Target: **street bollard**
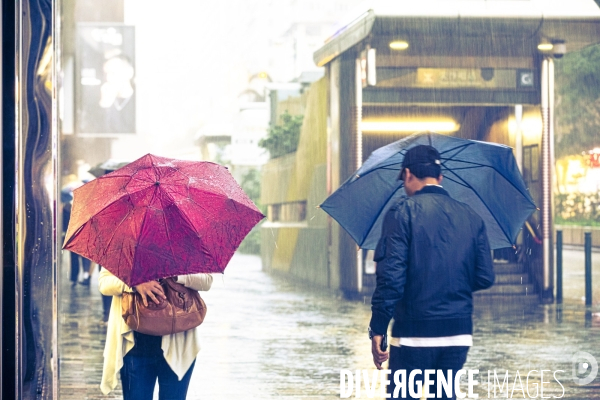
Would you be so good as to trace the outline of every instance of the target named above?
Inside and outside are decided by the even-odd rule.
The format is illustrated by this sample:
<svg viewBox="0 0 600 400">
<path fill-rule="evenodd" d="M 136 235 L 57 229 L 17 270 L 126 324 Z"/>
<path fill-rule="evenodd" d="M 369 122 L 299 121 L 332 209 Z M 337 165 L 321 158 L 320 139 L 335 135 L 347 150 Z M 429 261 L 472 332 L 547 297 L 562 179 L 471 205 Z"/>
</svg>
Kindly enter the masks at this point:
<svg viewBox="0 0 600 400">
<path fill-rule="evenodd" d="M 592 253 L 592 247 L 591 232 L 585 232 L 585 302 L 586 306 L 592 306 L 592 259 L 591 261 Z"/>
<path fill-rule="evenodd" d="M 556 247 L 557 283 L 556 300 L 557 304 L 562 304 L 563 300 L 563 246 L 563 234 L 562 230 L 556 230 Z"/>
</svg>

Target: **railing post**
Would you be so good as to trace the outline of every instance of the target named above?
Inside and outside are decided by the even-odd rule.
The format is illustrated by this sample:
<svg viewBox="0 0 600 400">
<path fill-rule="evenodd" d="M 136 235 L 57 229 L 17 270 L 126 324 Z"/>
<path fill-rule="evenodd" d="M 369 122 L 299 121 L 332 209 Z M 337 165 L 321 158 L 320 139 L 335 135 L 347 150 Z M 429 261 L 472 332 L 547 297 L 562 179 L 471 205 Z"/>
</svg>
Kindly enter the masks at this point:
<svg viewBox="0 0 600 400">
<path fill-rule="evenodd" d="M 563 300 L 563 251 L 563 234 L 562 230 L 556 230 L 556 271 L 557 275 L 556 279 L 556 304 L 562 304 Z"/>
<path fill-rule="evenodd" d="M 585 302 L 586 306 L 592 306 L 592 259 L 591 261 L 592 253 L 592 247 L 591 232 L 585 232 Z"/>
</svg>

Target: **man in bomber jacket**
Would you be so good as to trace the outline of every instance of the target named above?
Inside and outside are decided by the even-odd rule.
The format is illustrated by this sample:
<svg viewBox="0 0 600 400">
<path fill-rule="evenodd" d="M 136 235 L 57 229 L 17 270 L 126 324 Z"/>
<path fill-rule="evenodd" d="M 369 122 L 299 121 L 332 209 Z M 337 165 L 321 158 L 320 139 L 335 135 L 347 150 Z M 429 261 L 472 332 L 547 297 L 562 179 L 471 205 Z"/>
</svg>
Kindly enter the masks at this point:
<svg viewBox="0 0 600 400">
<path fill-rule="evenodd" d="M 375 366 L 379 369 L 389 356 L 390 381 L 388 392 L 395 398 L 405 398 L 399 390 L 399 397 L 394 397 L 394 372 L 405 369 L 406 382 L 412 370 L 421 370 L 414 380 L 424 382 L 424 370 L 441 370 L 446 375 L 449 369 L 453 375 L 444 377 L 454 380 L 454 375 L 465 363 L 468 350 L 472 343 L 472 292 L 490 287 L 494 281 L 493 265 L 484 222 L 469 206 L 451 198 L 441 185 L 441 159 L 437 150 L 430 146 L 420 145 L 409 150 L 405 156 L 399 178 L 403 180 L 407 196 L 390 209 L 385 217 L 382 235 L 375 252 L 374 259 L 377 263 L 377 284 L 372 299 L 372 316 L 369 329 Z M 394 320 L 389 353 L 380 348 L 392 316 Z M 442 389 L 440 398 L 435 383 L 427 390 L 437 398 L 452 399 Z M 418 393 L 418 386 L 413 388 L 412 393 Z"/>
</svg>

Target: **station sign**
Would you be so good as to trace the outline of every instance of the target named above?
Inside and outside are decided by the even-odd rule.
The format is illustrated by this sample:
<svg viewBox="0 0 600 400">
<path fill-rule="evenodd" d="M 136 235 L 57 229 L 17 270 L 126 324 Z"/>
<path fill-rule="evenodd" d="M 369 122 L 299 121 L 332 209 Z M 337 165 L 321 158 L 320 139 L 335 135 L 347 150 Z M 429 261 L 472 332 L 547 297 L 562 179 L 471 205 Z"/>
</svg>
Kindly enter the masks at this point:
<svg viewBox="0 0 600 400">
<path fill-rule="evenodd" d="M 442 89 L 458 89 L 462 88 L 485 89 L 514 89 L 518 88 L 531 89 L 535 87 L 534 71 L 528 70 L 483 68 L 403 68 L 377 68 L 377 87 L 435 88 Z"/>
</svg>

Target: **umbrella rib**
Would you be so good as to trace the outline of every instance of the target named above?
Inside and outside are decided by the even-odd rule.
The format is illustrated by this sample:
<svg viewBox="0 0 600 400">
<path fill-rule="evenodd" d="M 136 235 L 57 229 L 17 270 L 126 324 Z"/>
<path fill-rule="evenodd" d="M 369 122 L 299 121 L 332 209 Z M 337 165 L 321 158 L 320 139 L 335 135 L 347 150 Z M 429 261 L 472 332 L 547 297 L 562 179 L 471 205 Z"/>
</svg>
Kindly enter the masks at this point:
<svg viewBox="0 0 600 400">
<path fill-rule="evenodd" d="M 461 167 L 457 167 L 449 168 L 444 166 L 445 170 L 460 171 L 469 170 L 471 169 L 484 168 L 489 166 L 481 165 L 472 165 L 470 166 Z"/>
<path fill-rule="evenodd" d="M 142 220 L 140 224 L 140 231 L 141 231 L 147 217 L 148 211 L 150 207 L 149 205 L 145 207 L 144 215 Z M 156 196 L 158 189 L 158 187 L 156 187 L 152 196 L 148 204 L 152 204 L 152 203 Z M 169 236 L 165 218 L 164 215 L 164 209 L 163 211 L 163 218 L 165 221 L 165 231 L 167 234 L 167 236 Z M 139 242 L 136 242 L 136 250 L 133 259 L 135 262 L 135 258 L 137 253 L 137 249 Z M 171 249 L 173 257 L 174 255 L 171 242 L 169 239 L 169 245 Z M 133 266 L 135 263 L 134 261 L 132 264 L 132 272 L 133 270 Z"/>
<path fill-rule="evenodd" d="M 440 153 L 440 155 L 459 149 L 461 150 L 447 158 L 442 157 L 442 160 L 449 161 L 455 161 L 462 162 L 462 160 L 455 160 L 451 159 L 457 155 L 469 146 L 473 144 L 468 143 L 466 144 L 460 145 L 453 148 Z M 379 170 L 399 170 L 399 168 L 387 168 L 389 167 L 401 164 L 403 161 L 399 161 L 391 163 L 381 166 L 380 166 L 369 171 L 359 176 L 363 177 L 367 175 L 372 172 Z M 405 153 L 407 152 L 403 149 L 397 153 Z"/>
<path fill-rule="evenodd" d="M 133 210 L 133 208 L 126 213 L 126 214 L 118 223 L 115 228 L 115 229 L 112 230 L 112 233 L 107 243 L 104 247 L 104 252 L 102 253 L 102 257 L 103 259 L 105 255 L 106 256 L 107 251 L 115 236 L 119 227 L 120 227 L 131 214 Z"/>
<path fill-rule="evenodd" d="M 447 158 L 442 157 L 442 160 L 447 161 L 461 162 L 463 163 L 470 164 L 475 166 L 492 168 L 495 171 L 520 192 L 524 197 L 528 198 L 528 193 L 525 193 L 516 186 L 501 172 L 493 166 L 483 164 L 472 161 L 460 160 L 453 159 L 458 155 L 469 147 L 476 143 L 465 143 L 464 145 L 460 145 L 451 149 L 446 150 L 440 154 L 444 154 L 457 149 L 461 150 Z M 461 168 L 454 168 L 451 170 L 457 170 Z M 536 204 L 532 203 L 534 206 Z"/>
<path fill-rule="evenodd" d="M 522 195 L 527 199 L 530 198 L 530 193 L 524 192 L 518 187 L 510 180 L 500 171 L 495 167 L 490 165 L 480 164 L 474 162 L 459 160 L 451 160 L 449 161 L 460 162 L 473 165 L 472 169 L 478 167 L 490 168 L 494 170 L 497 174 L 501 176 L 514 188 Z M 444 167 L 449 171 L 456 170 L 469 169 L 465 167 L 448 169 L 450 168 Z M 529 201 L 534 207 L 536 205 L 531 201 Z"/>
<path fill-rule="evenodd" d="M 380 215 L 383 210 L 391 199 L 397 192 L 397 191 L 405 186 L 402 182 L 391 194 L 386 200 L 383 205 L 379 210 L 376 215 Z M 370 226 L 364 239 L 362 240 L 360 245 L 362 246 L 362 245 L 371 232 L 376 223 L 378 219 L 379 218 L 375 218 Z"/>
<path fill-rule="evenodd" d="M 461 182 L 460 182 L 456 180 L 451 177 L 447 176 L 446 176 L 443 178 L 451 181 L 457 184 L 467 188 L 471 188 L 470 187 Z"/>
<path fill-rule="evenodd" d="M 169 243 L 169 247 L 171 251 L 171 255 L 174 261 L 176 259 L 175 252 L 173 248 L 173 247 L 170 234 L 168 227 L 166 216 L 164 210 L 162 210 L 162 215 L 164 223 L 166 235 L 167 235 L 167 239 Z"/>
<path fill-rule="evenodd" d="M 509 242 L 512 242 L 512 238 L 508 235 L 504 228 L 494 214 L 483 200 L 477 191 L 467 182 L 459 176 L 452 171 L 449 170 L 449 172 L 453 173 L 455 177 L 462 181 L 466 186 L 467 187 L 472 190 L 475 195 L 479 198 L 481 202 L 486 208 L 494 219 L 504 234 L 509 240 Z"/>
<path fill-rule="evenodd" d="M 450 160 L 465 150 L 472 145 L 474 144 L 472 143 L 464 143 L 466 144 L 461 144 L 449 149 L 445 150 L 439 153 L 441 154 L 439 155 L 446 154 L 453 151 L 458 150 L 455 154 L 453 154 L 445 159 Z"/>
</svg>

